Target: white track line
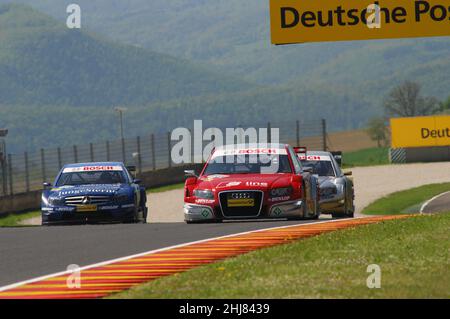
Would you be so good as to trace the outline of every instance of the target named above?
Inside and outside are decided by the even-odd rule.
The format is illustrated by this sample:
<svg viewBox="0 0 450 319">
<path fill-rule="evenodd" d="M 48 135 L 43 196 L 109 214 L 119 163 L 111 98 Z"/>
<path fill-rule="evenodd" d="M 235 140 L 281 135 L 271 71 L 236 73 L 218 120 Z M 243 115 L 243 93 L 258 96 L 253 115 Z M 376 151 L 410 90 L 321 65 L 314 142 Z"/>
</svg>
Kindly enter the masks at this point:
<svg viewBox="0 0 450 319">
<path fill-rule="evenodd" d="M 169 250 L 173 249 L 206 242 L 230 237 L 243 235 L 265 231 L 269 230 L 290 228 L 294 227 L 303 226 L 307 226 L 312 224 L 316 224 L 329 223 L 341 221 L 346 219 L 338 219 L 336 220 L 326 221 L 312 222 L 308 223 L 283 226 L 261 229 L 233 234 L 222 236 L 191 242 L 145 252 L 102 262 L 82 267 L 76 270 L 78 271 L 82 271 L 107 265 L 139 257 Z M 2 287 L 0 287 L 0 292 L 12 289 L 28 284 L 33 283 L 55 277 L 63 276 L 68 274 L 73 273 L 73 270 L 64 271 L 43 276 L 23 281 Z M 357 217 L 352 219 L 352 220 L 368 218 L 373 216 L 366 216 L 362 217 Z"/>
<path fill-rule="evenodd" d="M 436 196 L 427 201 L 422 205 L 420 210 L 420 214 L 424 214 L 424 211 L 427 206 L 432 202 L 437 199 L 448 194 L 450 194 L 450 191 L 443 193 Z"/>
</svg>

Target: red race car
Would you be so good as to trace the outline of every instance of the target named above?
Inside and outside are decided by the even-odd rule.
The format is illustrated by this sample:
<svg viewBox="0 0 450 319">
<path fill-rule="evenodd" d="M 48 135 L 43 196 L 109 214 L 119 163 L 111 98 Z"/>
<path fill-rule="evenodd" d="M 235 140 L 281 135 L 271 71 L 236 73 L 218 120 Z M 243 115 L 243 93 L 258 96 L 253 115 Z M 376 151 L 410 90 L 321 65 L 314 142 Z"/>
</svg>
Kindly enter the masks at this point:
<svg viewBox="0 0 450 319">
<path fill-rule="evenodd" d="M 247 145 L 229 145 L 214 149 L 203 169 L 198 177 L 194 171 L 185 171 L 187 178 L 185 185 L 184 213 L 186 223 L 207 222 L 220 222 L 224 220 L 281 218 L 286 219 L 316 219 L 320 216 L 319 204 L 318 178 L 309 170 L 305 171 L 293 148 L 284 144 L 266 144 L 265 147 L 251 147 Z"/>
</svg>

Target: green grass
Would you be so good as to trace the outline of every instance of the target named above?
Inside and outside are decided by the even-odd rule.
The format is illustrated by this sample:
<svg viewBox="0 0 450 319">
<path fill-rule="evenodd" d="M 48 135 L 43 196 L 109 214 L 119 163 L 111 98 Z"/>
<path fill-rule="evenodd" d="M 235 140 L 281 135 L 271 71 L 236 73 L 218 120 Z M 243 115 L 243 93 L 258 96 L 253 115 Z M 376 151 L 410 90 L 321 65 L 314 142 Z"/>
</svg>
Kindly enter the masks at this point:
<svg viewBox="0 0 450 319">
<path fill-rule="evenodd" d="M 21 214 L 9 214 L 5 216 L 0 217 L 0 227 L 24 227 L 26 226 L 20 224 L 22 221 L 36 217 L 40 215 L 40 211 L 32 211 L 34 212 L 29 212 Z"/>
<path fill-rule="evenodd" d="M 187 272 L 159 279 L 112 296 L 110 298 L 176 298 L 180 299 L 205 298 L 450 298 L 450 269 L 449 265 L 450 221 L 450 213 L 438 215 L 418 216 L 403 220 L 390 221 L 334 232 L 288 244 L 260 250 L 218 263 L 194 269 Z M 367 289 L 366 282 L 368 276 L 367 267 L 372 263 L 381 266 L 381 289 Z"/>
<path fill-rule="evenodd" d="M 346 168 L 366 166 L 385 165 L 390 163 L 388 153 L 390 148 L 370 148 L 353 152 L 345 153 L 343 156 L 343 167 Z"/>
<path fill-rule="evenodd" d="M 151 189 L 147 190 L 147 193 L 159 193 L 168 191 L 177 189 L 181 189 L 183 188 L 185 184 L 183 183 L 178 183 L 180 184 L 176 184 L 165 186 L 154 188 L 149 188 Z"/>
<path fill-rule="evenodd" d="M 389 215 L 407 213 L 419 213 L 421 204 L 427 200 L 435 196 L 450 190 L 450 183 L 444 183 L 442 184 L 437 184 L 427 185 L 391 194 L 383 198 L 377 200 L 364 209 L 362 213 L 369 215 Z"/>
</svg>

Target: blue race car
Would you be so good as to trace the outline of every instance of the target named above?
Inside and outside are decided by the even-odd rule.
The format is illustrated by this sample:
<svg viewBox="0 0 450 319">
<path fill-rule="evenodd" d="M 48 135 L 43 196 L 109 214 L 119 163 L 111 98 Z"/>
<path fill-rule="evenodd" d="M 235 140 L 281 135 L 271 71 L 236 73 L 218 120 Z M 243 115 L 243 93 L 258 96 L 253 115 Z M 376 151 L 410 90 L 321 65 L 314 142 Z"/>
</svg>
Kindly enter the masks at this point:
<svg viewBox="0 0 450 319">
<path fill-rule="evenodd" d="M 145 223 L 147 218 L 146 195 L 145 188 L 141 186 L 139 180 L 134 179 L 123 163 L 112 162 L 73 164 L 64 166 L 56 178 L 54 186 L 48 183 L 44 184 L 41 207 L 42 215 L 42 225 L 113 222 L 134 223 Z"/>
</svg>

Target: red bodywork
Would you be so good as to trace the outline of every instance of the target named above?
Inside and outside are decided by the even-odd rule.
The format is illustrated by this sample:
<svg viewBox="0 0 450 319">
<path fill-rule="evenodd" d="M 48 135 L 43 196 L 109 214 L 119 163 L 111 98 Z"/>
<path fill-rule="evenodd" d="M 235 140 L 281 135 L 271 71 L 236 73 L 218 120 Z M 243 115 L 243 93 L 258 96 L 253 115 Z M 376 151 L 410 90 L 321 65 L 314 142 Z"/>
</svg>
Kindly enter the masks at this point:
<svg viewBox="0 0 450 319">
<path fill-rule="evenodd" d="M 297 172 L 292 160 L 289 150 L 287 150 L 292 173 L 261 174 L 241 174 L 219 175 L 212 175 L 208 176 L 204 174 L 207 166 L 211 160 L 210 156 L 199 177 L 190 177 L 186 180 L 185 187 L 185 204 L 189 204 L 205 206 L 210 208 L 213 215 L 211 219 L 219 220 L 229 218 L 260 217 L 258 218 L 275 217 L 286 217 L 284 216 L 276 216 L 278 211 L 273 214 L 273 207 L 285 203 L 297 202 L 305 199 L 304 182 L 302 176 Z M 259 213 L 256 215 L 246 216 L 246 210 L 245 205 L 242 207 L 232 207 L 239 212 L 242 211 L 245 216 L 240 216 L 234 212 L 232 216 L 228 216 L 224 209 L 226 199 L 219 197 L 226 193 L 240 192 L 245 194 L 246 191 L 262 193 L 262 202 L 256 201 L 255 205 L 260 205 Z M 213 199 L 197 198 L 194 194 L 194 190 L 204 190 L 213 192 Z M 273 189 L 281 189 L 284 188 L 291 188 L 289 196 L 277 196 L 271 193 Z M 238 197 L 239 195 L 229 195 Z"/>
</svg>

